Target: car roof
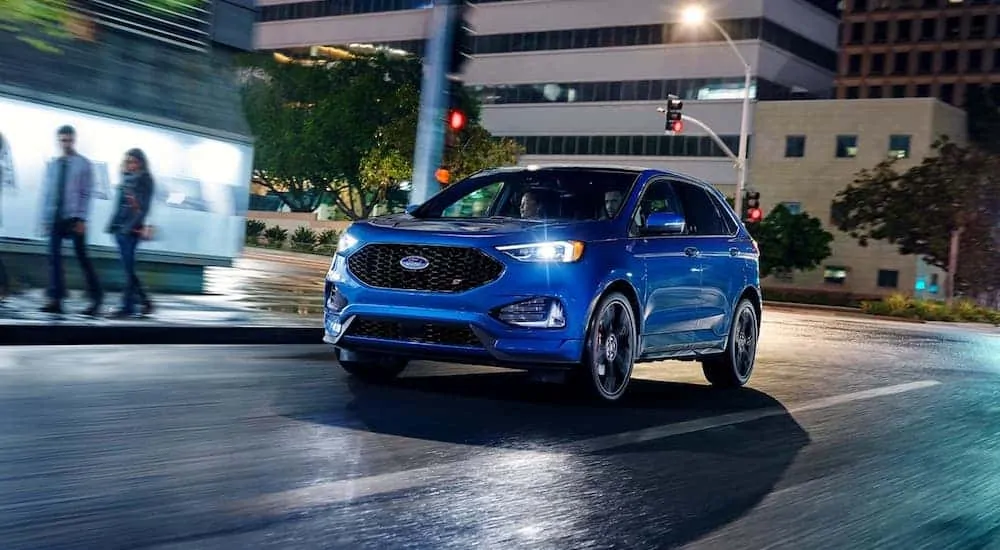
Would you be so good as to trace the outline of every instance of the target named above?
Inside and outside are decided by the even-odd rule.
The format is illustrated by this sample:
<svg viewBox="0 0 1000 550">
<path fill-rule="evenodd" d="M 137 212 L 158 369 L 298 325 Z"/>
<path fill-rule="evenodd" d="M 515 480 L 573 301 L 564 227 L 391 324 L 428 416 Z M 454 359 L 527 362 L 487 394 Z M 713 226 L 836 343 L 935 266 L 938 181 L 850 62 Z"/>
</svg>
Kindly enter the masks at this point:
<svg viewBox="0 0 1000 550">
<path fill-rule="evenodd" d="M 642 166 L 612 164 L 590 163 L 534 163 L 526 165 L 507 166 L 485 169 L 470 176 L 475 176 L 508 172 L 515 172 L 529 170 L 564 170 L 568 169 L 587 170 L 614 171 L 633 174 L 637 177 L 642 174 L 651 175 L 662 175 L 679 178 L 689 182 L 704 185 L 710 185 L 699 179 L 684 173 L 663 169 L 653 168 Z"/>
</svg>

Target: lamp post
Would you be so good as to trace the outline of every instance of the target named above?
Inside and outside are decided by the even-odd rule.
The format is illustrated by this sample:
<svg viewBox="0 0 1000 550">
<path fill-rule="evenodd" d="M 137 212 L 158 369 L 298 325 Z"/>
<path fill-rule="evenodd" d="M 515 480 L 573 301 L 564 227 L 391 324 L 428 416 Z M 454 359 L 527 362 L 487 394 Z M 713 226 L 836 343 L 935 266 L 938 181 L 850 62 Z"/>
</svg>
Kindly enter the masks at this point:
<svg viewBox="0 0 1000 550">
<path fill-rule="evenodd" d="M 749 119 L 750 89 L 752 78 L 752 71 L 751 67 L 725 29 L 714 20 L 708 17 L 704 9 L 698 6 L 691 6 L 682 11 L 682 19 L 685 24 L 691 26 L 698 26 L 707 22 L 719 31 L 744 66 L 745 77 L 740 132 L 740 136 L 737 165 L 738 173 L 737 187 L 734 199 L 735 210 L 738 216 L 742 217 L 742 211 L 743 193 L 746 185 L 747 161 L 747 148 Z"/>
</svg>

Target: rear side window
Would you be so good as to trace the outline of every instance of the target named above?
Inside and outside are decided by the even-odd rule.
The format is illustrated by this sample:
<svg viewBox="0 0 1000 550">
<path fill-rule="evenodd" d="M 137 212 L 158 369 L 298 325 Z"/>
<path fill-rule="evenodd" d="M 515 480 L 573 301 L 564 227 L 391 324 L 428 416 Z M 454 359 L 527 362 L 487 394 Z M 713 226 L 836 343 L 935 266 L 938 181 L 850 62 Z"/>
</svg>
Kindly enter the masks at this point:
<svg viewBox="0 0 1000 550">
<path fill-rule="evenodd" d="M 683 205 L 688 230 L 690 235 L 709 236 L 726 236 L 732 233 L 723 215 L 719 210 L 719 205 L 714 201 L 712 196 L 699 186 L 681 182 L 674 182 L 674 188 Z"/>
</svg>

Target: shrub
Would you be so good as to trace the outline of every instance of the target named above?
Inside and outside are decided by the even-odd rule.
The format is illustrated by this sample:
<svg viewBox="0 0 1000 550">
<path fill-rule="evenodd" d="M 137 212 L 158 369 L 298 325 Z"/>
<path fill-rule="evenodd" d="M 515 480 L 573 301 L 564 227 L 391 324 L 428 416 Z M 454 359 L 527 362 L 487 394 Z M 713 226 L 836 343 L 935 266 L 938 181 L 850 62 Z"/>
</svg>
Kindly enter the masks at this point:
<svg viewBox="0 0 1000 550">
<path fill-rule="evenodd" d="M 311 228 L 304 226 L 299 226 L 291 237 L 291 245 L 292 249 L 301 252 L 312 252 L 316 242 L 317 235 Z"/>
<path fill-rule="evenodd" d="M 869 314 L 918 319 L 927 321 L 962 322 L 982 322 L 1000 325 L 1000 311 L 984 308 L 969 300 L 957 300 L 950 306 L 944 302 L 935 300 L 920 300 L 901 294 L 893 294 L 880 301 L 867 301 L 862 303 L 862 311 Z"/>
<path fill-rule="evenodd" d="M 313 251 L 315 254 L 332 257 L 336 253 L 337 249 L 337 243 L 331 244 L 319 244 L 314 247 Z"/>
<path fill-rule="evenodd" d="M 288 231 L 276 225 L 265 230 L 264 236 L 267 241 L 267 246 L 271 248 L 281 248 L 287 239 L 288 237 Z"/>
<path fill-rule="evenodd" d="M 328 229 L 323 231 L 318 235 L 317 240 L 318 245 L 334 245 L 334 246 L 338 243 L 340 235 L 338 231 L 332 229 Z"/>
<path fill-rule="evenodd" d="M 246 222 L 245 240 L 247 244 L 255 245 L 258 244 L 260 237 L 266 228 L 266 223 L 259 220 L 247 219 Z"/>
</svg>

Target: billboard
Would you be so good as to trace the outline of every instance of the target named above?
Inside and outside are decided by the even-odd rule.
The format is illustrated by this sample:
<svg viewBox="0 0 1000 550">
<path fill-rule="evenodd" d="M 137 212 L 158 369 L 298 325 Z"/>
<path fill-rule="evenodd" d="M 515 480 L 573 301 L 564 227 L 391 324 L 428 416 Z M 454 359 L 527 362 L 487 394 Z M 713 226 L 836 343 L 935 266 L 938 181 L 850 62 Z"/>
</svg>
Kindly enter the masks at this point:
<svg viewBox="0 0 1000 550">
<path fill-rule="evenodd" d="M 42 189 L 46 166 L 59 155 L 56 133 L 60 126 L 68 124 L 77 130 L 77 151 L 91 161 L 94 176 L 87 235 L 88 245 L 115 246 L 114 241 L 105 229 L 114 212 L 117 188 L 121 183 L 120 167 L 126 150 L 137 146 L 147 154 L 154 183 L 154 201 L 147 221 L 156 228 L 156 238 L 142 246 L 143 251 L 230 260 L 242 251 L 251 175 L 253 150 L 251 144 L 214 138 L 4 97 L 0 96 L 0 134 L 4 143 L 0 155 L 0 238 L 43 242 Z"/>
</svg>

